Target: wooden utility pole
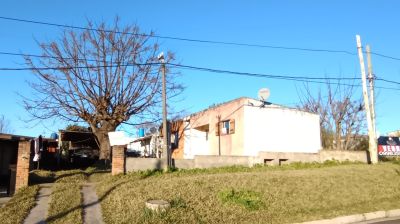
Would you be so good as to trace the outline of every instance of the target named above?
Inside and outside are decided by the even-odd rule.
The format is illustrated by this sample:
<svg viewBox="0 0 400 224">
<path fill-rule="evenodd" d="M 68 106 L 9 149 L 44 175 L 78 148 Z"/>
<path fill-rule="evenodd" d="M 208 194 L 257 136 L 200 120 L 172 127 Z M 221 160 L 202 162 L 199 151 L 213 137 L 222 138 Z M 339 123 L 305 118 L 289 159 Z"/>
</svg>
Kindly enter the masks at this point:
<svg viewBox="0 0 400 224">
<path fill-rule="evenodd" d="M 168 149 L 169 151 L 168 143 L 167 122 L 167 114 L 166 93 L 166 73 L 165 62 L 163 53 L 161 53 L 158 57 L 159 60 L 162 64 L 162 97 L 163 117 L 163 145 L 162 158 L 164 161 L 163 166 L 163 170 L 166 171 L 168 170 L 170 164 Z"/>
<path fill-rule="evenodd" d="M 372 67 L 371 54 L 370 46 L 368 45 L 366 45 L 367 62 L 368 68 L 368 73 L 370 100 L 372 124 L 373 130 L 376 137 L 376 123 L 375 118 L 376 120 L 375 111 L 375 105 L 374 82 L 375 76 L 374 76 Z"/>
<path fill-rule="evenodd" d="M 366 74 L 364 61 L 362 49 L 361 40 L 359 35 L 356 35 L 357 48 L 358 52 L 359 59 L 361 72 L 362 83 L 364 102 L 366 112 L 368 129 L 369 139 L 369 151 L 371 162 L 372 164 L 376 164 L 378 162 L 378 158 L 376 141 L 375 132 L 373 129 L 372 119 L 370 107 L 370 104 L 366 82 Z"/>
</svg>

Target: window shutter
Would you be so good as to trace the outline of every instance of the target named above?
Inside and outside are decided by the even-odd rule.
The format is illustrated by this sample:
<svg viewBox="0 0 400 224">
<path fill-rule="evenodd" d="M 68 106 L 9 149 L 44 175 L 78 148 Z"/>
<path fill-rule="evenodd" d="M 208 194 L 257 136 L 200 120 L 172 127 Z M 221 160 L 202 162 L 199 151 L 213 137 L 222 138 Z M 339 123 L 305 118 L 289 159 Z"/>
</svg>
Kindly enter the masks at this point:
<svg viewBox="0 0 400 224">
<path fill-rule="evenodd" d="M 232 118 L 229 122 L 229 134 L 234 134 L 235 132 L 235 120 L 233 119 Z"/>
<path fill-rule="evenodd" d="M 216 136 L 219 136 L 220 134 L 220 126 L 218 121 L 215 126 L 215 132 Z"/>
</svg>

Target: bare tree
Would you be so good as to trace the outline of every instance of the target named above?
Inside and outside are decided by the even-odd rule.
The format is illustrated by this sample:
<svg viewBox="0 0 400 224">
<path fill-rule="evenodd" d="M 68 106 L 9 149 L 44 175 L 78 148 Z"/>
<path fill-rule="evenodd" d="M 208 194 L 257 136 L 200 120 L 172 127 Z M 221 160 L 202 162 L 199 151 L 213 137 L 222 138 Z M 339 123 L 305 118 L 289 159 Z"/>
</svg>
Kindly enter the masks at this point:
<svg viewBox="0 0 400 224">
<path fill-rule="evenodd" d="M 321 89 L 319 89 L 316 95 L 312 94 L 310 88 L 306 85 L 300 95 L 301 105 L 298 107 L 309 112 L 315 113 L 320 115 L 320 123 L 322 144 L 324 148 L 329 148 L 339 150 L 345 150 L 356 149 L 364 142 L 360 136 L 361 132 L 365 127 L 365 122 L 363 118 L 363 110 L 361 97 L 355 99 L 354 85 L 348 84 L 335 84 L 327 83 L 325 90 L 327 91 L 324 95 Z"/>
<path fill-rule="evenodd" d="M 43 56 L 39 58 L 26 57 L 26 63 L 32 68 L 32 72 L 38 77 L 37 81 L 30 83 L 35 93 L 34 96 L 24 97 L 25 106 L 34 118 L 45 119 L 56 118 L 65 120 L 69 122 L 76 122 L 83 121 L 88 123 L 100 144 L 100 159 L 110 159 L 110 147 L 108 137 L 108 132 L 113 131 L 121 124 L 134 119 L 138 120 L 154 115 L 161 105 L 161 78 L 160 67 L 157 57 L 159 46 L 151 34 L 143 35 L 137 25 L 129 25 L 121 28 L 118 17 L 111 26 L 107 26 L 104 22 L 98 25 L 88 22 L 87 29 L 81 30 L 65 30 L 59 39 L 49 43 L 39 43 Z M 168 68 L 167 89 L 170 97 L 176 96 L 183 90 L 182 86 L 175 82 L 174 75 Z M 168 64 L 175 60 L 174 55 L 168 52 L 164 60 Z"/>
<path fill-rule="evenodd" d="M 0 133 L 11 133 L 13 132 L 10 126 L 10 124 L 8 120 L 3 116 L 5 115 L 1 115 L 0 118 Z"/>
</svg>

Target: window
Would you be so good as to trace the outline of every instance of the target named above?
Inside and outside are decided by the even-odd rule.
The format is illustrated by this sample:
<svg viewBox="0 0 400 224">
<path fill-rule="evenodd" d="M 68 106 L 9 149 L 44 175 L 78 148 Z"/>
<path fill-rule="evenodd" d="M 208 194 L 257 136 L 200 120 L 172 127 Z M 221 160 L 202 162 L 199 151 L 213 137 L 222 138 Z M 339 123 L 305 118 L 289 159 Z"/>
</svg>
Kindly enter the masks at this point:
<svg viewBox="0 0 400 224">
<path fill-rule="evenodd" d="M 173 149 L 178 148 L 179 136 L 177 130 L 176 132 L 172 132 L 170 138 L 171 136 L 170 140 L 171 144 L 171 149 Z"/>
<path fill-rule="evenodd" d="M 221 132 L 221 135 L 235 134 L 235 120 L 233 119 L 229 119 L 231 120 L 226 120 L 222 121 L 218 124 L 217 122 L 216 127 L 216 133 L 217 137 Z"/>
</svg>

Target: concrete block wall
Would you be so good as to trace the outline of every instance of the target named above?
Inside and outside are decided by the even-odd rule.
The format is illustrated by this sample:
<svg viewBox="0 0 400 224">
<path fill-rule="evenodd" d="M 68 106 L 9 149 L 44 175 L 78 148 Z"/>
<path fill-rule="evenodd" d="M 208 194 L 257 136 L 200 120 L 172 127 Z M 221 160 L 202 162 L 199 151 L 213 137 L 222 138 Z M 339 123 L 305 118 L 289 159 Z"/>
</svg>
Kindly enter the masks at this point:
<svg viewBox="0 0 400 224">
<path fill-rule="evenodd" d="M 193 169 L 195 166 L 195 160 L 193 159 L 175 159 L 173 160 L 173 164 L 176 168 L 183 169 Z"/>
<path fill-rule="evenodd" d="M 368 152 L 366 151 L 346 151 L 326 150 L 321 150 L 319 154 L 321 163 L 322 162 L 328 160 L 333 160 L 333 159 L 341 161 L 345 161 L 347 160 L 352 161 L 356 161 L 366 163 L 368 163 Z"/>
<path fill-rule="evenodd" d="M 208 168 L 217 167 L 232 166 L 236 165 L 241 166 L 251 166 L 249 159 L 251 157 L 245 156 L 195 156 L 194 161 L 194 168 Z"/>
<path fill-rule="evenodd" d="M 241 156 L 213 156 L 197 155 L 192 159 L 177 159 L 173 160 L 175 167 L 181 169 L 206 168 L 232 166 L 237 165 L 251 167 L 257 164 L 278 165 L 287 164 L 293 162 L 323 162 L 327 160 L 331 160 L 346 161 L 346 160 L 367 163 L 367 153 L 364 151 L 338 151 L 324 150 L 317 153 L 288 153 L 266 152 L 260 152 L 257 157 Z M 151 170 L 158 169 L 162 169 L 164 160 L 153 158 L 126 158 L 126 171 Z"/>
<path fill-rule="evenodd" d="M 286 153 L 266 152 L 259 152 L 259 156 L 258 156 L 263 164 L 272 165 L 280 165 L 292 162 L 318 162 L 320 161 L 319 154 L 317 153 Z"/>
<path fill-rule="evenodd" d="M 286 163 L 297 162 L 323 162 L 328 160 L 349 161 L 368 163 L 367 151 L 344 151 L 326 150 L 322 150 L 318 153 L 285 153 L 263 152 L 259 152 L 259 157 L 265 164 L 276 165 L 281 165 Z"/>
<path fill-rule="evenodd" d="M 28 186 L 29 175 L 30 163 L 30 145 L 31 147 L 30 141 L 19 141 L 18 146 L 17 164 L 16 167 L 15 187 L 15 191 L 23 187 Z"/>
<path fill-rule="evenodd" d="M 129 157 L 127 158 L 126 159 L 126 171 L 128 172 L 132 171 L 147 170 L 161 170 L 166 161 L 162 159 L 154 158 L 133 158 Z"/>
<path fill-rule="evenodd" d="M 125 173 L 125 165 L 126 161 L 125 160 L 125 146 L 113 146 L 112 149 L 112 175 L 116 175 L 121 173 Z"/>
<path fill-rule="evenodd" d="M 218 167 L 232 166 L 236 165 L 241 166 L 248 166 L 250 167 L 257 163 L 262 163 L 258 158 L 245 156 L 195 156 L 194 159 L 174 159 L 173 161 L 174 167 L 181 169 L 207 168 Z M 162 169 L 165 160 L 154 158 L 131 158 L 127 157 L 126 160 L 126 171 L 128 172 L 130 171 Z"/>
</svg>

